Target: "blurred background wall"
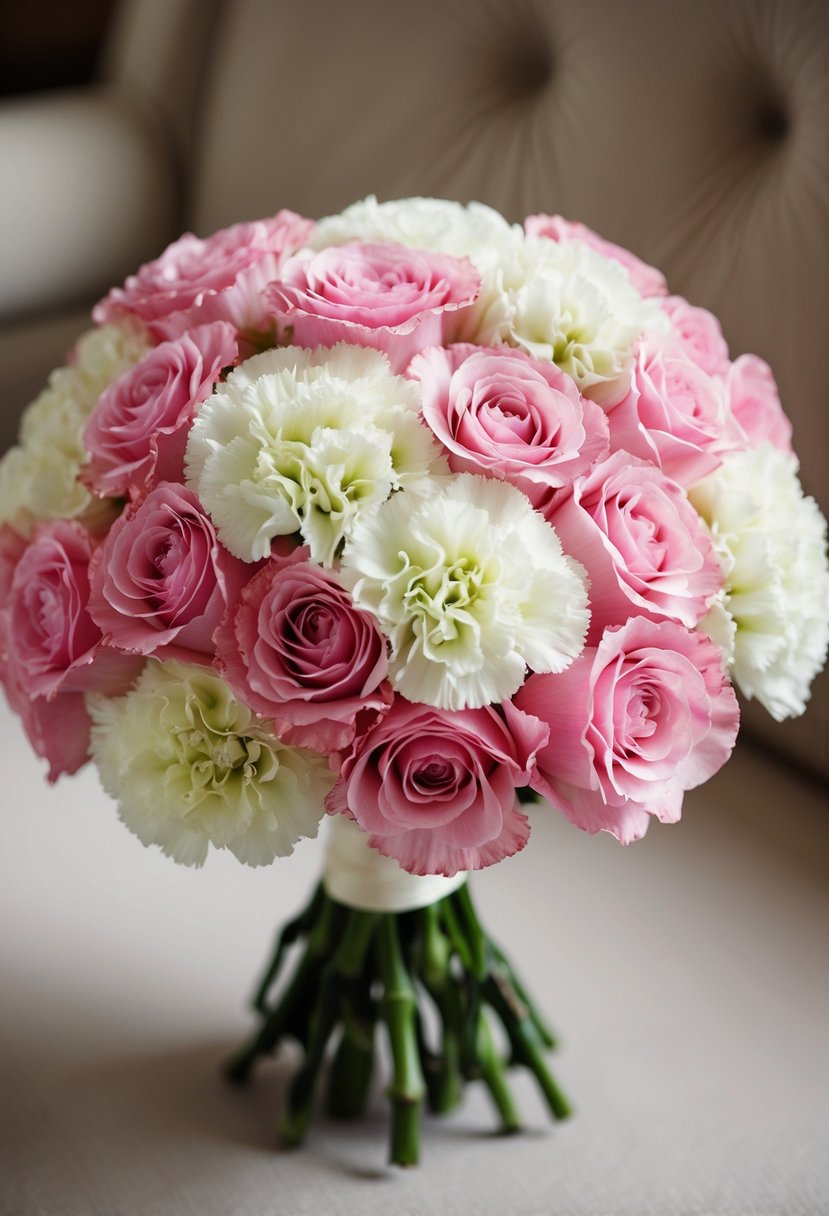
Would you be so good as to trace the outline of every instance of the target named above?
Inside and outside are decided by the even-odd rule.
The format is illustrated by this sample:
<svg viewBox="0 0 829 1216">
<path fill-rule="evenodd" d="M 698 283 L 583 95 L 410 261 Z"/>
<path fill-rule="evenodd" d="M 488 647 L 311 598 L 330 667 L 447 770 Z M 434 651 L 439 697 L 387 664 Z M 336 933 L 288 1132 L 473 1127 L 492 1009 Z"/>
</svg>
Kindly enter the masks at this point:
<svg viewBox="0 0 829 1216">
<path fill-rule="evenodd" d="M 42 0 L 37 5 L 7 4 L 0 7 L 0 96 L 10 96 L 44 90 L 82 85 L 94 79 L 100 52 L 115 6 L 115 0 L 76 0 L 71 5 L 55 0 Z"/>
</svg>

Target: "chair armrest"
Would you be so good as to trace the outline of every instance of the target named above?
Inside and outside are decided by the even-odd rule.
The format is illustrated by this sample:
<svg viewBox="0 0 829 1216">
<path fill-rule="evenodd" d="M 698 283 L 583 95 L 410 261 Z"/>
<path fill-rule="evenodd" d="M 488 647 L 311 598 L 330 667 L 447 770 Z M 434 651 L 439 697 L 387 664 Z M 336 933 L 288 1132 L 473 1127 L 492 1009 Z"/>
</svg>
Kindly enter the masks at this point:
<svg viewBox="0 0 829 1216">
<path fill-rule="evenodd" d="M 177 222 L 175 162 L 163 128 L 112 87 L 97 87 L 4 102 L 0 107 L 0 162 L 4 167 L 4 183 L 0 198 L 0 320 L 5 321 L 91 299 L 157 253 L 173 235 Z"/>
</svg>

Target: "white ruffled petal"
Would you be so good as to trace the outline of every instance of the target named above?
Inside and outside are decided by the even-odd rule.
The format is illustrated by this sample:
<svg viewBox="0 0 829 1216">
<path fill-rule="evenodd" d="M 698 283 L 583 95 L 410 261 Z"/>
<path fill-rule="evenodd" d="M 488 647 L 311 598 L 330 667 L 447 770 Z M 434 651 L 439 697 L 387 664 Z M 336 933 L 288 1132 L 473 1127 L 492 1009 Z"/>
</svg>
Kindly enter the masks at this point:
<svg viewBox="0 0 829 1216">
<path fill-rule="evenodd" d="M 284 746 L 264 721 L 235 699 L 227 684 L 207 669 L 150 660 L 132 690 L 122 698 L 88 697 L 93 724 L 91 749 L 105 789 L 119 802 L 119 814 L 126 825 L 146 845 L 156 845 L 180 864 L 202 865 L 211 847 L 228 849 L 246 864 L 261 865 L 290 854 L 298 839 L 315 835 L 333 779 L 324 757 L 308 750 Z"/>
<path fill-rule="evenodd" d="M 795 460 L 766 442 L 754 449 L 727 456 L 718 470 L 693 487 L 688 495 L 710 528 L 725 577 L 725 609 L 734 622 L 734 642 L 730 659 L 735 680 L 746 697 L 756 697 L 778 721 L 804 712 L 812 680 L 824 664 L 829 646 L 829 566 L 826 549 L 827 524 L 814 500 L 804 495 L 798 479 Z"/>
<path fill-rule="evenodd" d="M 557 535 L 519 490 L 507 483 L 463 473 L 453 478 L 434 478 L 430 488 L 423 482 L 414 494 L 405 491 L 392 497 L 372 514 L 356 522 L 343 554 L 343 573 L 357 605 L 373 613 L 391 642 L 390 675 L 393 686 L 408 699 L 451 709 L 475 708 L 510 697 L 521 686 L 528 663 L 540 671 L 562 671 L 581 652 L 589 618 L 585 581 L 581 568 L 563 554 Z"/>
</svg>

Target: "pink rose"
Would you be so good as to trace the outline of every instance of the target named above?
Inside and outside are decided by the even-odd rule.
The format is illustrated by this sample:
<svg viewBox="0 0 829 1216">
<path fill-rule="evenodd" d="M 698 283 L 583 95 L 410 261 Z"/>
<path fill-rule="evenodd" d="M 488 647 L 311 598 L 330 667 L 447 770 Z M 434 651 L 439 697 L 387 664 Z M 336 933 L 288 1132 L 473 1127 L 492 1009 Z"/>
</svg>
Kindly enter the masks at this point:
<svg viewBox="0 0 829 1216">
<path fill-rule="evenodd" d="M 4 614 L 4 649 L 12 682 L 30 697 L 51 697 L 59 691 L 76 692 L 92 688 L 105 692 L 124 692 L 142 665 L 102 645 L 102 633 L 88 613 L 89 567 L 94 548 L 92 536 L 76 521 L 55 520 L 39 526 L 15 567 Z"/>
<path fill-rule="evenodd" d="M 705 309 L 693 306 L 681 296 L 669 296 L 661 303 L 670 320 L 672 332 L 691 361 L 710 375 L 722 375 L 727 371 L 729 364 L 729 352 L 718 319 Z"/>
<path fill-rule="evenodd" d="M 126 508 L 91 561 L 89 612 L 108 644 L 126 652 L 196 663 L 211 662 L 215 651 L 212 636 L 225 610 L 237 597 L 252 568 L 229 554 L 218 541 L 213 524 L 193 491 L 179 484 L 161 483 L 142 500 Z"/>
<path fill-rule="evenodd" d="M 730 412 L 721 379 L 711 377 L 689 357 L 677 338 L 664 339 L 647 332 L 637 344 L 631 386 L 625 398 L 608 412 L 611 451 L 623 449 L 661 466 L 666 473 L 685 487 L 718 468 L 725 454 L 745 447 L 741 429 Z"/>
<path fill-rule="evenodd" d="M 266 289 L 265 297 L 282 326 L 291 328 L 293 343 L 306 347 L 329 346 L 342 342 L 379 349 L 388 355 L 394 372 L 402 372 L 415 354 L 428 347 L 443 345 L 448 314 L 472 304 L 480 289 L 480 277 L 468 260 L 389 243 L 366 244 L 355 242 L 323 249 L 319 254 L 304 249 L 286 262 L 279 278 Z"/>
<path fill-rule="evenodd" d="M 146 264 L 120 288 L 113 289 L 93 310 L 93 319 L 100 324 L 114 322 L 125 314 L 140 317 L 157 339 L 171 338 L 209 320 L 229 320 L 240 331 L 265 329 L 268 321 L 262 307 L 261 290 L 278 275 L 283 260 L 308 241 L 314 226 L 313 222 L 285 209 L 272 218 L 234 225 L 203 239 L 187 233 L 170 245 L 158 259 Z"/>
<path fill-rule="evenodd" d="M 661 296 L 667 294 L 667 284 L 661 272 L 642 261 L 631 252 L 606 240 L 580 222 L 569 221 L 558 215 L 539 214 L 527 217 L 524 226 L 528 235 L 548 238 L 558 242 L 577 240 L 601 254 L 618 262 L 627 270 L 632 286 L 644 297 Z"/>
<path fill-rule="evenodd" d="M 91 723 L 86 707 L 84 693 L 59 692 L 50 698 L 29 696 L 14 677 L 6 662 L 0 657 L 0 682 L 3 686 L 11 709 L 19 716 L 26 735 L 35 754 L 47 760 L 49 765 L 48 780 L 53 784 L 62 774 L 73 775 L 88 761 Z"/>
<path fill-rule="evenodd" d="M 591 622 L 587 642 L 595 644 L 606 625 L 619 625 L 636 613 L 655 619 L 672 619 L 691 628 L 699 622 L 722 583 L 722 571 L 705 528 L 682 488 L 654 466 L 618 451 L 574 483 L 571 493 L 561 496 L 549 517 L 565 551 L 583 564 L 590 581 Z"/>
<path fill-rule="evenodd" d="M 407 374 L 421 383 L 423 418 L 449 453 L 449 464 L 453 471 L 479 473 L 509 481 L 522 490 L 537 509 L 543 510 L 554 492 L 588 470 L 608 452 L 608 425 L 602 408 L 581 396 L 574 382 L 553 364 L 538 362 L 519 350 L 458 345 L 424 352 L 413 360 Z"/>
<path fill-rule="evenodd" d="M 792 454 L 792 425 L 783 411 L 775 381 L 771 369 L 765 361 L 755 355 L 748 354 L 739 357 L 729 368 L 726 377 L 726 393 L 731 410 L 746 436 L 748 445 L 754 447 L 766 441 L 786 454 Z"/>
<path fill-rule="evenodd" d="M 198 405 L 210 396 L 223 368 L 233 364 L 239 352 L 235 334 L 230 325 L 221 322 L 199 327 L 173 341 L 161 343 L 104 391 L 90 417 L 84 433 L 84 445 L 91 457 L 80 474 L 84 483 L 100 496 L 135 496 L 155 482 L 183 480 L 184 454 L 189 430 Z"/>
<path fill-rule="evenodd" d="M 679 819 L 684 791 L 704 783 L 727 761 L 735 741 L 739 720 L 737 700 L 723 672 L 721 651 L 705 636 L 670 622 L 654 623 L 637 616 L 620 627 L 608 629 L 597 647 L 589 647 L 563 674 L 532 674 L 515 698 L 518 706 L 550 725 L 549 742 L 538 753 L 538 775 L 533 785 L 577 826 L 590 833 L 606 829 L 624 844 L 640 838 L 647 829 L 650 814 L 667 823 Z"/>
<path fill-rule="evenodd" d="M 287 742 L 327 753 L 346 747 L 354 739 L 358 721 L 372 721 L 390 705 L 391 691 L 388 683 L 386 642 L 371 616 L 357 609 L 335 575 L 308 561 L 308 550 L 303 548 L 286 557 L 274 557 L 244 586 L 239 604 L 227 613 L 215 637 L 220 668 L 236 694 L 258 714 L 275 722 L 279 735 Z"/>
<path fill-rule="evenodd" d="M 27 538 L 9 524 L 5 523 L 0 526 L 0 612 L 7 606 L 11 592 L 11 585 L 15 569 L 28 544 Z"/>
<path fill-rule="evenodd" d="M 383 854 L 396 858 L 403 868 L 416 874 L 439 873 L 449 876 L 461 870 L 481 869 L 523 849 L 529 836 L 529 823 L 517 804 L 516 787 L 528 784 L 534 771 L 536 754 L 547 738 L 547 727 L 506 701 L 498 708 L 447 711 L 397 698 L 388 714 L 358 738 L 342 764 L 340 776 L 325 804 L 330 813 L 344 812 L 370 834 L 369 843 Z"/>
<path fill-rule="evenodd" d="M 28 547 L 28 540 L 8 525 L 1 525 L 0 530 L 0 682 L 3 686 L 11 709 L 20 717 L 24 730 L 35 753 L 49 761 L 48 781 L 53 782 L 63 773 L 74 774 L 89 758 L 90 719 L 86 711 L 83 693 L 55 693 L 48 699 L 43 696 L 32 696 L 20 683 L 7 658 L 12 641 L 9 636 L 10 625 L 8 608 L 11 602 L 14 573 L 19 562 Z"/>
</svg>

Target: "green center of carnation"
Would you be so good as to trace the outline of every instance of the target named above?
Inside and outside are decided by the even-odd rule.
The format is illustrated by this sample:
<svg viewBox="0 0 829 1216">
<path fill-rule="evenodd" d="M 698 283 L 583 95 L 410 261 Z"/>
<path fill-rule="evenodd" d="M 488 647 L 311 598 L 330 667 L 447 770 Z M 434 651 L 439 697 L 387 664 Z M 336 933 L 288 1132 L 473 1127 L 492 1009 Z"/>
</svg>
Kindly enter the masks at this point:
<svg viewBox="0 0 829 1216">
<path fill-rule="evenodd" d="M 426 648 L 432 650 L 454 643 L 466 643 L 471 632 L 477 635 L 479 628 L 478 616 L 486 599 L 487 572 L 475 557 L 462 556 L 443 567 L 423 571 L 411 578 L 402 600 L 407 615 L 420 622 L 420 631 Z"/>
<path fill-rule="evenodd" d="M 586 341 L 585 337 L 577 329 L 564 331 L 560 330 L 553 336 L 552 351 L 552 361 L 559 366 L 567 363 L 572 355 L 574 349 Z"/>
<path fill-rule="evenodd" d="M 235 731 L 232 725 L 219 729 L 205 720 L 215 713 L 215 705 L 190 705 L 192 722 L 173 730 L 173 745 L 178 763 L 189 775 L 189 788 L 183 795 L 185 803 L 192 808 L 198 805 L 207 796 L 214 794 L 233 798 L 244 787 L 273 780 L 280 765 L 274 752 L 253 730 Z"/>
</svg>

